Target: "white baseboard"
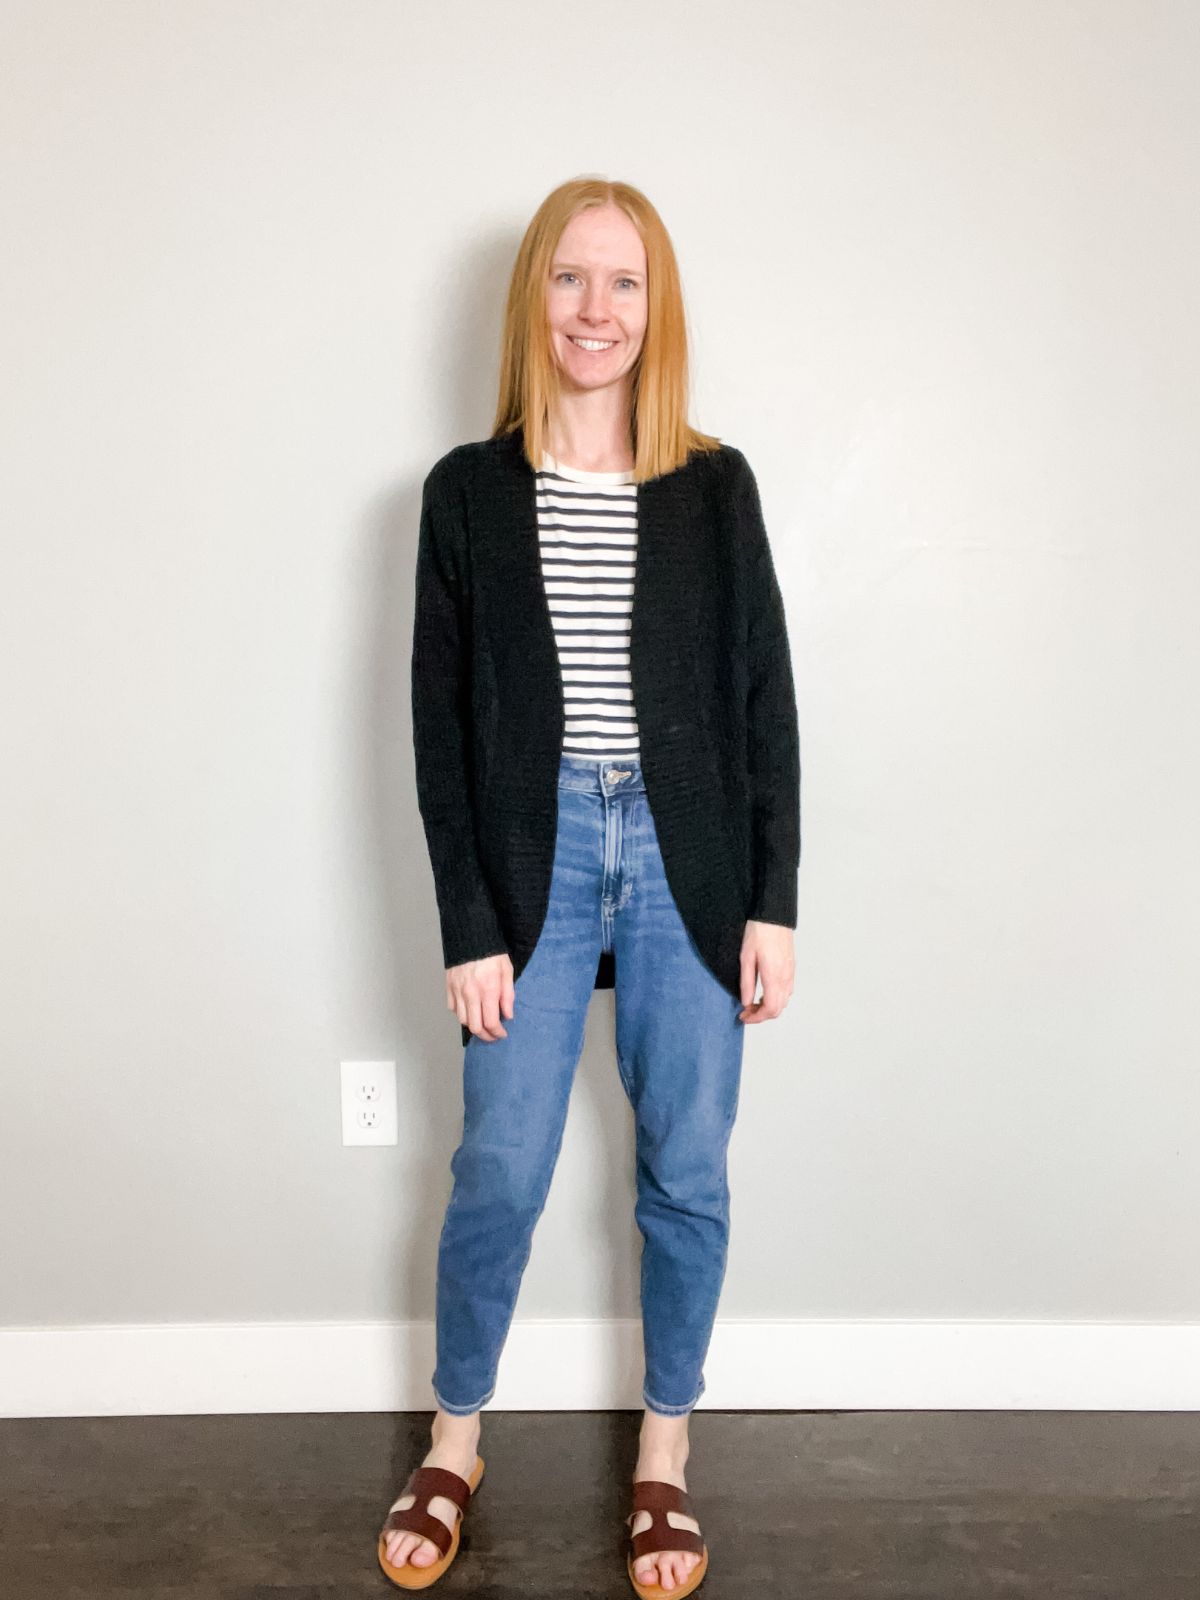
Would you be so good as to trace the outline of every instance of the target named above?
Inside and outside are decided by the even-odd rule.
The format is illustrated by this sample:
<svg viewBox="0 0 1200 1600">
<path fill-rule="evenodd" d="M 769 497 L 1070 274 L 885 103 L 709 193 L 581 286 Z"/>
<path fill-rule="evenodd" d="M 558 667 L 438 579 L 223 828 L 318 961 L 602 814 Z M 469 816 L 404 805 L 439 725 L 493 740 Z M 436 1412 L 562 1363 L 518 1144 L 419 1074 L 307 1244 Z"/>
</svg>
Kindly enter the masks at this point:
<svg viewBox="0 0 1200 1600">
<path fill-rule="evenodd" d="M 721 1320 L 714 1331 L 699 1410 L 826 1410 L 1025 1409 L 1190 1411 L 1200 1409 L 1200 1324 L 1070 1322 Z M 17 1417 L 432 1410 L 433 1323 L 221 1324 L 0 1329 L 0 1416 Z M 641 1410 L 642 1330 L 638 1320 L 539 1319 L 514 1322 L 501 1361 L 497 1391 L 487 1411 Z"/>
</svg>

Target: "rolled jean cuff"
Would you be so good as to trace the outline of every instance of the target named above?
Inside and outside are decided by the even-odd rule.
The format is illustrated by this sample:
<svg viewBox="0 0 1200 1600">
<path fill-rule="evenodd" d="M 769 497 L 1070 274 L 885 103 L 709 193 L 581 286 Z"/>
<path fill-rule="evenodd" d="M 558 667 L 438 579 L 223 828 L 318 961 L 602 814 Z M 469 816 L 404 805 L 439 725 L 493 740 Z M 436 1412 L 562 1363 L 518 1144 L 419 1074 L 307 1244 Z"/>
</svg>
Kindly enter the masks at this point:
<svg viewBox="0 0 1200 1600">
<path fill-rule="evenodd" d="M 450 1415 L 463 1416 L 470 1415 L 480 1410 L 495 1396 L 495 1385 L 490 1391 L 480 1400 L 472 1404 L 462 1405 L 450 1404 L 434 1389 L 434 1398 L 439 1408 Z"/>
<path fill-rule="evenodd" d="M 692 1402 L 681 1406 L 666 1406 L 655 1400 L 644 1390 L 643 1395 L 643 1400 L 647 1408 L 658 1414 L 670 1416 L 686 1415 L 693 1410 L 704 1390 L 704 1384 Z"/>
</svg>

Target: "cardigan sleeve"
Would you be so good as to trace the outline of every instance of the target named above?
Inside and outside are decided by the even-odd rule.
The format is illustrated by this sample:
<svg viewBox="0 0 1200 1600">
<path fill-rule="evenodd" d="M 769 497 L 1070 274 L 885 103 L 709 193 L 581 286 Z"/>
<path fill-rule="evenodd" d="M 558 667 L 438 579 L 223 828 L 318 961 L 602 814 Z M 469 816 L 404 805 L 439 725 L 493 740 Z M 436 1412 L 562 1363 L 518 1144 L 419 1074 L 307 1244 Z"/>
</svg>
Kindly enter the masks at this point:
<svg viewBox="0 0 1200 1600">
<path fill-rule="evenodd" d="M 800 854 L 800 765 L 798 719 L 785 610 L 765 525 L 755 476 L 743 453 L 729 446 L 732 459 L 730 498 L 739 559 L 744 612 L 740 633 L 746 660 L 747 777 L 752 811 L 753 884 L 747 918 L 793 927 L 797 925 L 797 877 Z"/>
<path fill-rule="evenodd" d="M 419 527 L 411 666 L 412 719 L 417 796 L 433 873 L 445 967 L 507 951 L 479 858 L 470 788 L 469 755 L 471 697 L 464 607 L 465 531 L 452 511 L 436 465 L 424 481 Z"/>
</svg>

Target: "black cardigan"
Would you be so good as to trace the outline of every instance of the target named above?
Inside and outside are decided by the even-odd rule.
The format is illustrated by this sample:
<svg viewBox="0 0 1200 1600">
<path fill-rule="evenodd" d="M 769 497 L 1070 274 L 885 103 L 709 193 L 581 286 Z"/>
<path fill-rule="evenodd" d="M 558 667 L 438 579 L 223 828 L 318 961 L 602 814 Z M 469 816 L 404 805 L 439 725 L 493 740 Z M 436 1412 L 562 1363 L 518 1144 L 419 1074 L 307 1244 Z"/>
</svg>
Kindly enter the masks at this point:
<svg viewBox="0 0 1200 1600">
<path fill-rule="evenodd" d="M 735 999 L 740 995 L 740 950 L 747 918 L 796 927 L 800 823 L 800 763 L 796 705 L 785 614 L 753 472 L 741 451 L 725 443 L 715 452 L 692 452 L 685 466 L 637 485 L 638 532 L 631 628 L 631 675 L 644 779 L 670 889 L 701 957 Z M 435 463 L 424 481 L 417 556 L 411 687 L 417 797 L 433 872 L 445 967 L 507 950 L 517 978 L 534 951 L 546 914 L 554 855 L 564 711 L 561 673 L 541 568 L 533 471 L 523 457 L 520 428 L 505 436 L 457 446 Z M 594 987 L 614 986 L 613 953 L 601 955 Z"/>
</svg>

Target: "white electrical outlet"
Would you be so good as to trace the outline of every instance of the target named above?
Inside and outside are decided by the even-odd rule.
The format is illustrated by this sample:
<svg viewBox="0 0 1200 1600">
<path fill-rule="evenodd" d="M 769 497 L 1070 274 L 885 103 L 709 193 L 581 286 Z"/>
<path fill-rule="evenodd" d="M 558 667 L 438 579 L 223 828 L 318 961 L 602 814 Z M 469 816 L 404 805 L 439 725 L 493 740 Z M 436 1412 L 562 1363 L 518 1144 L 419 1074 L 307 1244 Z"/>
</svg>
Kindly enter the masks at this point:
<svg viewBox="0 0 1200 1600">
<path fill-rule="evenodd" d="M 388 1061 L 350 1061 L 341 1063 L 342 1141 L 344 1145 L 395 1145 L 398 1138 L 395 1063 Z"/>
</svg>

